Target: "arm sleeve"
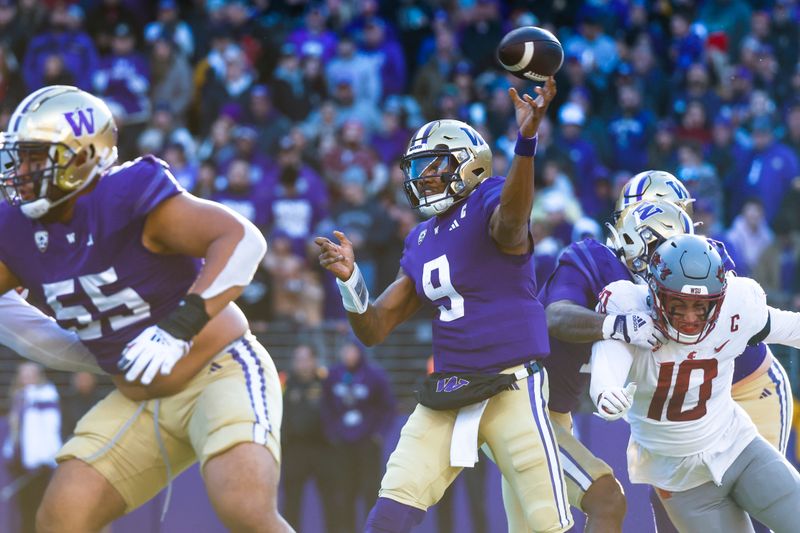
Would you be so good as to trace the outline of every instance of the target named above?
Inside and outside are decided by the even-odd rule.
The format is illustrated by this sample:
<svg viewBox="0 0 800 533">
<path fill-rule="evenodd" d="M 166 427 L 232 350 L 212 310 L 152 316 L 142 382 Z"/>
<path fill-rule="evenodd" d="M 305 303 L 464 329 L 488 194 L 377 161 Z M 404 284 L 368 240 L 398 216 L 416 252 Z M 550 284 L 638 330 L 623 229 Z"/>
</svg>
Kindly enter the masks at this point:
<svg viewBox="0 0 800 533">
<path fill-rule="evenodd" d="M 608 389 L 624 387 L 633 361 L 633 357 L 627 345 L 621 341 L 613 340 L 604 340 L 593 343 L 590 363 L 591 376 L 590 387 L 590 394 L 592 401 L 596 404 L 600 393 Z"/>
<path fill-rule="evenodd" d="M 6 345 L 22 357 L 57 370 L 76 372 L 85 371 L 97 374 L 103 374 L 94 357 L 80 341 L 76 334 L 58 326 L 56 322 L 40 311 L 26 302 L 14 291 L 10 291 L 0 297 L 0 344 Z"/>
<path fill-rule="evenodd" d="M 769 307 L 769 316 L 766 324 L 760 333 L 755 336 L 751 341 L 760 340 L 768 344 L 775 343 L 800 348 L 800 313 Z M 763 336 L 763 339 L 756 338 Z"/>
</svg>

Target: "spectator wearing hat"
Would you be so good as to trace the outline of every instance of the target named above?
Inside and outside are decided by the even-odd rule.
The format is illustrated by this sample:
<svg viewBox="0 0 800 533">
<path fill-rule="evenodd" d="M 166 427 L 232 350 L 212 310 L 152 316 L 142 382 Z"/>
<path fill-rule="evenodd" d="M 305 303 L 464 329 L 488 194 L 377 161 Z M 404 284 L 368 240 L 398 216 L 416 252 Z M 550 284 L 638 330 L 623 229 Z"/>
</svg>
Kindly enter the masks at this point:
<svg viewBox="0 0 800 533">
<path fill-rule="evenodd" d="M 291 241 L 291 249 L 298 256 L 305 257 L 306 246 L 314 227 L 328 215 L 328 190 L 321 177 L 309 166 L 303 163 L 299 148 L 289 135 L 281 140 L 277 157 L 277 165 L 274 172 L 263 180 L 259 194 L 265 198 L 267 232 L 282 231 Z"/>
<path fill-rule="evenodd" d="M 288 36 L 286 42 L 292 44 L 300 57 L 311 55 L 321 57 L 324 66 L 336 53 L 337 34 L 327 28 L 327 9 L 323 2 L 309 2 L 304 16 L 303 23 Z"/>
<path fill-rule="evenodd" d="M 152 42 L 162 37 L 170 40 L 176 45 L 176 49 L 188 59 L 192 58 L 194 51 L 194 38 L 191 27 L 185 22 L 179 18 L 179 12 L 176 0 L 159 0 L 157 8 L 156 20 L 147 24 L 144 30 L 144 37 L 147 42 Z"/>
<path fill-rule="evenodd" d="M 571 180 L 578 190 L 577 196 L 584 212 L 590 216 L 597 216 L 604 212 L 605 208 L 595 189 L 595 183 L 601 176 L 600 171 L 601 165 L 593 145 L 583 134 L 582 130 L 585 120 L 585 115 L 582 108 L 577 104 L 568 101 L 559 111 L 559 117 L 560 133 L 558 143 L 559 148 L 565 153 L 566 157 L 571 163 Z"/>
<path fill-rule="evenodd" d="M 377 154 L 380 161 L 385 162 L 396 161 L 403 155 L 407 147 L 408 141 L 412 132 L 405 126 L 405 113 L 399 100 L 390 98 L 383 107 L 383 118 L 380 129 L 373 135 L 370 144 Z"/>
<path fill-rule="evenodd" d="M 737 63 L 741 44 L 750 29 L 751 14 L 752 12 L 749 3 L 744 0 L 710 0 L 702 4 L 697 21 L 703 25 L 709 33 L 723 32 L 727 35 L 729 43 L 728 51 L 733 61 Z"/>
<path fill-rule="evenodd" d="M 753 145 L 743 166 L 728 191 L 731 213 L 739 213 L 747 198 L 756 197 L 762 202 L 767 222 L 771 223 L 778 212 L 783 198 L 789 190 L 792 184 L 800 175 L 800 168 L 797 154 L 789 147 L 775 139 L 775 125 L 768 116 L 755 117 L 751 124 Z"/>
<path fill-rule="evenodd" d="M 596 80 L 600 87 L 606 87 L 609 78 L 616 68 L 619 61 L 619 57 L 616 44 L 613 39 L 604 32 L 601 22 L 602 14 L 599 8 L 589 5 L 584 5 L 579 14 L 578 32 L 563 42 L 565 53 L 575 54 L 582 58 L 583 66 L 589 76 Z"/>
<path fill-rule="evenodd" d="M 275 163 L 271 156 L 275 152 L 264 152 L 258 149 L 257 141 L 258 133 L 252 125 L 235 125 L 231 131 L 231 149 L 219 154 L 218 161 L 218 167 L 221 173 L 226 173 L 230 164 L 237 159 L 245 159 L 250 165 L 250 181 L 254 187 L 261 189 L 268 185 L 264 183 L 274 172 Z"/>
<path fill-rule="evenodd" d="M 437 118 L 436 102 L 442 87 L 448 82 L 457 63 L 463 58 L 457 42 L 456 37 L 452 29 L 446 26 L 436 26 L 435 35 L 435 46 L 433 54 L 417 71 L 412 82 L 412 94 L 421 107 L 426 120 Z"/>
<path fill-rule="evenodd" d="M 373 132 L 378 131 L 381 126 L 381 115 L 376 105 L 364 100 L 356 100 L 354 92 L 354 79 L 343 74 L 333 80 L 332 94 L 336 118 L 336 126 L 341 127 L 347 122 L 353 120 L 360 122 L 364 128 L 367 137 L 371 136 Z M 314 112 L 309 118 L 310 122 L 317 119 L 318 113 Z"/>
<path fill-rule="evenodd" d="M 676 133 L 676 123 L 670 118 L 665 118 L 658 121 L 655 126 L 652 138 L 648 145 L 648 163 L 650 168 L 662 170 L 674 173 L 678 165 Z"/>
<path fill-rule="evenodd" d="M 382 90 L 381 83 L 381 64 L 358 48 L 353 37 L 348 35 L 343 35 L 337 44 L 336 54 L 325 66 L 326 75 L 329 80 L 335 80 L 340 77 L 347 77 L 354 80 L 353 86 L 354 96 L 357 101 L 364 100 L 376 105 L 381 101 Z"/>
<path fill-rule="evenodd" d="M 304 75 L 301 58 L 296 47 L 293 43 L 285 43 L 281 48 L 280 57 L 273 75 L 272 87 L 274 105 L 279 109 L 293 122 L 305 120 L 312 109 L 311 100 L 311 90 Z"/>
<path fill-rule="evenodd" d="M 151 102 L 164 102 L 169 106 L 174 117 L 181 124 L 186 123 L 186 114 L 191 101 L 194 90 L 192 83 L 192 70 L 185 56 L 177 52 L 171 40 L 160 38 L 152 42 L 150 48 Z"/>
<path fill-rule="evenodd" d="M 255 74 L 246 56 L 238 46 L 229 46 L 223 54 L 225 64 L 223 76 L 216 75 L 207 77 L 200 92 L 202 105 L 199 112 L 201 124 L 211 124 L 218 114 L 222 106 L 228 103 L 234 103 L 244 108 L 247 103 L 250 88 L 254 84 Z"/>
<path fill-rule="evenodd" d="M 500 3 L 493 0 L 478 0 L 471 8 L 464 10 L 459 10 L 458 15 L 461 15 L 464 25 L 460 33 L 461 48 L 465 56 L 470 58 L 478 73 L 496 66 L 495 49 L 497 44 L 503 37 L 504 32 L 501 22 Z"/>
<path fill-rule="evenodd" d="M 89 35 L 83 31 L 83 12 L 79 6 L 59 3 L 49 13 L 49 29 L 31 40 L 24 58 L 23 67 L 23 75 L 28 90 L 33 91 L 56 80 L 53 70 L 54 61 L 60 62 L 64 70 L 74 80 L 73 84 L 84 90 L 92 91 L 92 80 L 98 64 L 97 50 Z"/>
<path fill-rule="evenodd" d="M 407 77 L 406 63 L 402 48 L 399 42 L 387 29 L 386 23 L 380 17 L 373 17 L 366 20 L 360 50 L 374 64 L 374 68 L 378 70 L 380 78 L 381 97 L 400 94 L 405 92 Z"/>
<path fill-rule="evenodd" d="M 109 54 L 101 58 L 93 79 L 94 93 L 108 104 L 119 128 L 119 141 L 120 159 L 127 160 L 135 157 L 135 140 L 144 129 L 151 113 L 149 94 L 150 90 L 150 73 L 147 59 L 135 50 L 136 39 L 130 26 L 121 22 L 114 28 Z"/>
<path fill-rule="evenodd" d="M 647 146 L 654 123 L 654 118 L 650 112 L 642 109 L 642 95 L 640 90 L 632 85 L 623 85 L 618 88 L 617 94 L 619 110 L 608 124 L 608 135 L 612 169 L 638 172 L 648 167 L 647 156 Z"/>
<path fill-rule="evenodd" d="M 222 187 L 215 192 L 211 199 L 226 206 L 239 214 L 257 226 L 264 227 L 267 220 L 266 207 L 253 184 L 252 165 L 248 159 L 241 157 L 236 157 L 228 164 Z"/>
<path fill-rule="evenodd" d="M 736 136 L 732 120 L 728 114 L 723 114 L 716 117 L 711 130 L 712 139 L 705 151 L 705 159 L 713 165 L 722 184 L 726 187 L 735 182 L 735 176 L 746 163 L 747 149 Z"/>
<path fill-rule="evenodd" d="M 280 139 L 290 131 L 291 123 L 287 117 L 273 105 L 270 88 L 264 84 L 256 84 L 251 87 L 247 104 L 249 121 L 256 132 L 256 148 L 260 153 L 273 154 L 277 151 Z"/>
<path fill-rule="evenodd" d="M 93 2 L 87 13 L 87 31 L 94 41 L 101 56 L 111 53 L 112 39 L 117 27 L 121 24 L 127 25 L 133 35 L 138 39 L 142 37 L 142 28 L 137 17 L 122 0 L 102 0 L 98 2 Z"/>
<path fill-rule="evenodd" d="M 382 468 L 383 441 L 394 423 L 396 412 L 396 403 L 387 374 L 380 366 L 369 360 L 361 343 L 356 340 L 347 339 L 338 350 L 339 363 L 330 367 L 329 374 L 323 385 L 322 416 L 325 434 L 334 447 L 332 462 L 336 470 L 336 478 L 340 484 L 336 491 L 338 516 L 333 528 L 329 528 L 330 533 L 349 533 L 362 530 L 356 517 L 357 501 L 362 499 L 365 509 L 369 509 L 377 498 Z"/>
</svg>

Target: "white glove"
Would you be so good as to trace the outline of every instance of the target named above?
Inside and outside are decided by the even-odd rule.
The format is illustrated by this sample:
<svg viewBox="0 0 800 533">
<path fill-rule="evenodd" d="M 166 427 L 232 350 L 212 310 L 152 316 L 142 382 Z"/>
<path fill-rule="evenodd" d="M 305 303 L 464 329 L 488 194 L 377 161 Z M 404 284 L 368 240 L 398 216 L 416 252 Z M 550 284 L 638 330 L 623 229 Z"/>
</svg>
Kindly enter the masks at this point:
<svg viewBox="0 0 800 533">
<path fill-rule="evenodd" d="M 153 325 L 142 331 L 139 335 L 126 345 L 117 367 L 126 372 L 125 379 L 132 382 L 138 379 L 142 384 L 147 385 L 151 383 L 157 372 L 166 375 L 170 373 L 177 362 L 188 353 L 191 345 L 186 341 L 174 337 L 156 325 Z"/>
<path fill-rule="evenodd" d="M 609 339 L 618 340 L 647 350 L 651 350 L 662 344 L 666 344 L 667 340 L 664 336 L 655 326 L 651 317 L 644 313 L 633 313 L 624 315 L 608 315 L 604 320 L 602 328 L 604 339 Z"/>
<path fill-rule="evenodd" d="M 597 403 L 598 410 L 595 415 L 608 421 L 613 421 L 623 417 L 624 415 L 631 407 L 636 389 L 636 383 L 631 382 L 624 388 L 615 388 L 604 391 L 600 393 Z"/>
</svg>

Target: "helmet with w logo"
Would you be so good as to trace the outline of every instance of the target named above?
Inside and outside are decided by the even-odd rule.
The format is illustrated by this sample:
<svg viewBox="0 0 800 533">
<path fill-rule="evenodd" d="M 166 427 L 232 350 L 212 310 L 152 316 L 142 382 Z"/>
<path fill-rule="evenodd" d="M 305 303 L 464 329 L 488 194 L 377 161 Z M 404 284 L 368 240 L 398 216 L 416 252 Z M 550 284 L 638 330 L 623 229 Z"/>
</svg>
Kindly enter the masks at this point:
<svg viewBox="0 0 800 533">
<path fill-rule="evenodd" d="M 667 200 L 673 202 L 691 216 L 693 199 L 684 185 L 679 179 L 669 172 L 658 170 L 647 170 L 637 174 L 624 185 L 616 204 L 612 219 L 616 224 L 624 209 L 641 201 Z"/>
<path fill-rule="evenodd" d="M 447 211 L 453 204 L 466 198 L 479 183 L 492 174 L 492 154 L 489 146 L 478 132 L 466 123 L 457 120 L 445 119 L 430 122 L 419 129 L 412 138 L 400 164 L 405 175 L 404 190 L 411 205 L 427 217 Z M 438 179 L 444 186 L 443 192 L 430 194 L 426 189 L 426 182 Z"/>
<path fill-rule="evenodd" d="M 8 130 L 0 134 L 0 185 L 7 201 L 13 205 L 19 205 L 23 213 L 32 218 L 38 218 L 84 189 L 99 175 L 109 168 L 117 159 L 117 129 L 111 111 L 102 100 L 75 87 L 67 86 L 49 86 L 35 91 L 21 102 L 10 118 Z"/>
</svg>

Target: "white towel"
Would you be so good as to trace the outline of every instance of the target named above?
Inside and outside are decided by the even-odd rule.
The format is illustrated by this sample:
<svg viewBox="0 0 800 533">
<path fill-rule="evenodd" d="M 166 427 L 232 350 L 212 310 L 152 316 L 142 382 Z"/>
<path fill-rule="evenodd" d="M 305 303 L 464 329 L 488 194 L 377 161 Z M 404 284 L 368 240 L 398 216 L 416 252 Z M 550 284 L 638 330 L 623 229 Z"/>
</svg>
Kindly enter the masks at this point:
<svg viewBox="0 0 800 533">
<path fill-rule="evenodd" d="M 480 420 L 489 401 L 488 399 L 478 403 L 473 404 L 460 408 L 456 418 L 451 439 L 450 458 L 450 464 L 454 467 L 465 467 L 472 468 L 478 460 L 478 433 Z"/>
</svg>

